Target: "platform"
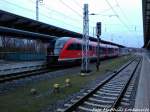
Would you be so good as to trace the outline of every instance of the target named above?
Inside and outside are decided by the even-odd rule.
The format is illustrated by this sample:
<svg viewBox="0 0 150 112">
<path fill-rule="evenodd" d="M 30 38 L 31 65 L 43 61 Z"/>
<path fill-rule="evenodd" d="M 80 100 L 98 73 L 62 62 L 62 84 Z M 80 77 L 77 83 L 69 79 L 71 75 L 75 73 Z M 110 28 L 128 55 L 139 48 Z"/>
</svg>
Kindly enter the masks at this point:
<svg viewBox="0 0 150 112">
<path fill-rule="evenodd" d="M 143 58 L 142 67 L 141 69 L 139 81 L 138 88 L 136 96 L 135 105 L 134 107 L 137 109 L 146 109 L 143 111 L 142 112 L 149 112 L 148 109 L 150 110 L 150 50 L 149 52 L 143 53 Z M 138 111 L 140 112 L 142 111 Z"/>
<path fill-rule="evenodd" d="M 24 71 L 36 69 L 38 66 L 40 68 L 41 67 L 47 64 L 46 63 L 45 61 L 22 61 L 24 62 L 21 61 L 17 62 L 5 61 L 1 60 L 0 63 L 0 75 L 2 75 L 6 74 L 19 72 Z"/>
</svg>

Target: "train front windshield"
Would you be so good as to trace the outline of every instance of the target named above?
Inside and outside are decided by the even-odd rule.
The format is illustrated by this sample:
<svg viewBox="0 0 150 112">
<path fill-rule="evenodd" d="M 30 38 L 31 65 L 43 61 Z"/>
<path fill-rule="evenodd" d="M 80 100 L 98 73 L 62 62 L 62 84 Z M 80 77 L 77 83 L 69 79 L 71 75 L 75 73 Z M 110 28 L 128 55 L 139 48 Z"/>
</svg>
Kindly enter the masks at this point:
<svg viewBox="0 0 150 112">
<path fill-rule="evenodd" d="M 69 37 L 61 37 L 63 38 L 59 38 L 55 40 L 53 40 L 50 44 L 48 49 L 48 53 L 52 55 L 59 55 L 59 53 L 60 53 L 62 48 L 63 48 L 65 44 L 69 39 Z"/>
</svg>

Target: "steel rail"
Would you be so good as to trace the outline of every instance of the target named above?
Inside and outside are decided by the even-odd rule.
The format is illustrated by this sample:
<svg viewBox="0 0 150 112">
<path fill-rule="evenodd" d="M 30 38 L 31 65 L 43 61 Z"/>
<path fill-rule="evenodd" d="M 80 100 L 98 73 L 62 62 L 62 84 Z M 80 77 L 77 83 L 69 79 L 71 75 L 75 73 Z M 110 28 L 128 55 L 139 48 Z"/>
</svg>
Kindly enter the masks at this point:
<svg viewBox="0 0 150 112">
<path fill-rule="evenodd" d="M 17 80 L 18 79 L 27 77 L 32 76 L 39 75 L 43 73 L 49 72 L 49 70 L 45 68 L 41 69 L 34 70 L 28 71 L 27 71 L 16 73 L 4 75 L 0 76 L 0 83 L 3 83 L 8 81 Z"/>
<path fill-rule="evenodd" d="M 63 110 L 63 112 L 71 112 L 75 110 L 76 108 L 77 110 L 77 107 L 84 103 L 85 99 L 86 100 L 99 90 L 99 89 L 113 78 L 123 70 L 127 67 L 133 62 L 135 61 L 137 57 L 133 59 L 132 59 L 126 64 L 124 65 L 117 71 L 102 81 L 101 82 L 100 84 L 90 91 L 91 92 L 87 94 L 81 98 L 76 102 L 74 103 L 66 109 Z"/>
<path fill-rule="evenodd" d="M 120 102 L 124 95 L 132 79 L 139 65 L 142 60 L 141 58 L 138 63 L 134 69 L 132 73 L 127 82 L 120 93 L 116 100 L 113 104 L 111 108 L 112 108 L 112 111 L 110 112 L 116 112 L 117 107 L 118 107 Z M 114 109 L 114 110 L 113 111 L 113 109 Z"/>
<path fill-rule="evenodd" d="M 50 66 L 51 69 L 49 69 L 45 66 L 43 66 L 43 68 L 36 69 L 32 70 L 24 71 L 13 73 L 6 74 L 4 75 L 0 75 L 0 83 L 3 83 L 9 81 L 18 80 L 19 79 L 28 77 L 33 76 L 39 75 L 45 73 L 51 72 L 64 69 L 71 68 L 75 66 L 78 66 L 76 65 L 70 65 L 66 66 L 58 65 L 53 65 L 55 66 Z M 21 68 L 25 68 L 27 67 L 23 67 Z M 19 67 L 18 69 L 20 69 Z"/>
</svg>

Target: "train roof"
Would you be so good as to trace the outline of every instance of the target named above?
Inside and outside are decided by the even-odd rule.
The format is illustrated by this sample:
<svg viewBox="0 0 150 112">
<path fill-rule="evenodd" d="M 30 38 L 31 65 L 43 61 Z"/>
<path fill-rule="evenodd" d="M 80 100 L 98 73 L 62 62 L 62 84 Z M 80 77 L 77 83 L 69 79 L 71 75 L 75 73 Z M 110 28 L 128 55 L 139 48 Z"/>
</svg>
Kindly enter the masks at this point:
<svg viewBox="0 0 150 112">
<path fill-rule="evenodd" d="M 110 43 L 105 44 L 107 43 L 103 43 L 101 40 L 100 45 L 102 47 L 115 48 L 120 48 L 118 46 L 109 44 Z M 59 39 L 67 39 L 71 38 L 69 39 L 73 38 L 77 40 L 79 40 L 79 42 L 83 39 L 79 38 L 69 37 L 63 37 L 61 38 L 56 38 Z M 93 44 L 97 42 L 95 41 L 91 41 L 92 44 L 93 42 Z"/>
</svg>

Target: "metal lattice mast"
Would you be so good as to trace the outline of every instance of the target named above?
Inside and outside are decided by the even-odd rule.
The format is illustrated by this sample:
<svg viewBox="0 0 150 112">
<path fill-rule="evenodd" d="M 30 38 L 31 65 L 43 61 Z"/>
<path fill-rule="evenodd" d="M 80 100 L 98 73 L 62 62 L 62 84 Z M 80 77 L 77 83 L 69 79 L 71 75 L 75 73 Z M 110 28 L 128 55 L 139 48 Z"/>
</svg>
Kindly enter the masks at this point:
<svg viewBox="0 0 150 112">
<path fill-rule="evenodd" d="M 83 20 L 83 34 L 82 41 L 83 39 L 82 50 L 82 72 L 88 72 L 89 68 L 88 67 L 89 60 L 88 56 L 89 44 L 89 19 L 88 15 L 89 17 L 88 10 L 88 4 L 84 4 Z"/>
</svg>

